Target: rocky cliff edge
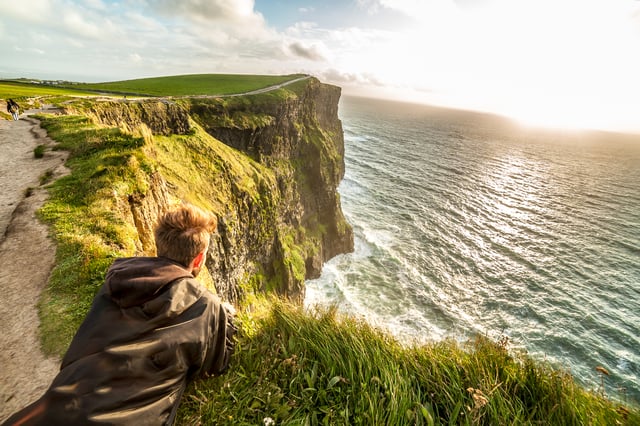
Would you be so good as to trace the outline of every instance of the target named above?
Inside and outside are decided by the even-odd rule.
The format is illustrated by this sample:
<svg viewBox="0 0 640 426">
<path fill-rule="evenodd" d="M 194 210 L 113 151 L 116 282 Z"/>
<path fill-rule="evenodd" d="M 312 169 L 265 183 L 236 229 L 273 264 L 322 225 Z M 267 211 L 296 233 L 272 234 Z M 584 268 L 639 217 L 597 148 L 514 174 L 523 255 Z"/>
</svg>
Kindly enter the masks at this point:
<svg viewBox="0 0 640 426">
<path fill-rule="evenodd" d="M 344 175 L 344 145 L 342 125 L 338 115 L 338 103 L 342 89 L 311 78 L 271 92 L 246 96 L 115 101 L 75 103 L 69 106 L 67 112 L 88 116 L 99 125 L 116 127 L 144 135 L 146 155 L 158 164 L 145 175 L 143 189 L 119 196 L 119 209 L 137 231 L 138 239 L 135 243 L 137 254 L 151 254 L 153 250 L 152 228 L 156 218 L 177 199 L 192 202 L 215 212 L 219 219 L 218 232 L 213 236 L 207 266 L 218 293 L 228 300 L 237 301 L 249 292 L 274 292 L 299 301 L 304 297 L 304 280 L 319 276 L 324 262 L 333 257 L 353 250 L 353 233 L 342 213 L 337 187 Z"/>
</svg>

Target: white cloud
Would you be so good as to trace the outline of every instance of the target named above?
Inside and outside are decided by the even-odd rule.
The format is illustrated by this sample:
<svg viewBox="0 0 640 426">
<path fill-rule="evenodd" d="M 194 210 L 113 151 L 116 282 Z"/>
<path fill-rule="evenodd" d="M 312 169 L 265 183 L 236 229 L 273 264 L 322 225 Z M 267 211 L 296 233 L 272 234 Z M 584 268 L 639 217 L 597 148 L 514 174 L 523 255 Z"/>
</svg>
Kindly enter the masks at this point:
<svg viewBox="0 0 640 426">
<path fill-rule="evenodd" d="M 19 52 L 26 52 L 32 54 L 36 54 L 41 55 L 45 53 L 45 51 L 40 49 L 34 48 L 24 48 L 17 46 L 15 46 L 14 49 L 15 50 Z"/>
<path fill-rule="evenodd" d="M 330 68 L 320 72 L 318 76 L 323 79 L 331 82 L 335 84 L 340 84 L 366 86 L 382 86 L 385 84 L 378 80 L 374 73 L 353 73 L 343 72 L 334 68 Z"/>
<path fill-rule="evenodd" d="M 66 37 L 62 39 L 66 42 L 64 44 L 76 49 L 83 49 L 87 46 L 86 45 L 82 40 L 77 38 L 78 37 Z"/>
<path fill-rule="evenodd" d="M 149 0 L 150 7 L 159 11 L 170 17 L 180 16 L 197 23 L 217 24 L 231 29 L 238 30 L 242 28 L 247 32 L 251 32 L 267 27 L 262 15 L 254 11 L 254 4 L 253 0 L 210 0 L 206 1 L 198 0 Z"/>
<path fill-rule="evenodd" d="M 137 53 L 133 53 L 128 55 L 128 60 L 135 63 L 138 63 L 142 61 L 142 57 L 138 54 Z"/>
<path fill-rule="evenodd" d="M 318 24 L 314 22 L 306 21 L 299 21 L 285 30 L 286 34 L 293 36 L 301 36 L 308 32 L 312 31 L 318 28 Z"/>
<path fill-rule="evenodd" d="M 451 0 L 381 0 L 377 0 L 382 7 L 400 11 L 409 16 L 424 18 L 431 14 L 433 14 L 441 17 L 457 9 L 456 3 Z"/>
<path fill-rule="evenodd" d="M 456 13 L 458 7 L 454 0 L 358 0 L 357 3 L 370 14 L 377 14 L 389 10 L 400 12 L 408 17 L 421 21 L 425 19 L 434 18 L 433 22 L 441 20 L 451 13 Z"/>
<path fill-rule="evenodd" d="M 320 44 L 316 44 L 306 45 L 303 43 L 295 41 L 288 45 L 288 50 L 295 56 L 296 56 L 314 61 L 322 61 L 326 60 L 326 55 L 322 52 L 326 52 L 326 48 Z"/>
<path fill-rule="evenodd" d="M 166 21 L 165 25 L 169 32 L 169 39 L 177 35 L 181 40 L 170 40 L 171 45 L 180 47 L 179 57 L 185 55 L 185 59 L 212 71 L 226 65 L 222 61 L 224 57 L 265 58 L 283 55 L 282 43 L 283 37 L 274 30 L 269 28 L 262 15 L 253 9 L 254 4 L 252 0 L 212 0 L 204 2 L 200 0 L 148 0 L 149 10 L 159 12 Z M 302 46 L 310 49 L 306 53 L 312 57 L 321 53 L 313 50 L 311 44 Z M 215 69 L 210 69 L 213 59 Z M 300 50 L 301 55 L 305 50 Z"/>
<path fill-rule="evenodd" d="M 88 38 L 100 38 L 104 33 L 104 28 L 99 27 L 95 22 L 91 22 L 79 13 L 75 11 L 68 11 L 63 13 L 62 22 L 67 31 L 78 36 Z"/>
<path fill-rule="evenodd" d="M 0 2 L 0 17 L 12 19 L 8 24 L 16 31 L 24 32 L 35 31 L 44 31 L 71 36 L 99 39 L 100 38 L 112 38 L 118 30 L 111 20 L 99 9 L 100 5 L 105 6 L 100 2 L 91 1 L 87 3 L 91 8 L 85 7 L 85 2 L 81 5 L 69 0 L 35 0 L 27 2 Z"/>
<path fill-rule="evenodd" d="M 144 31 L 166 33 L 166 27 L 160 23 L 157 19 L 152 18 L 138 12 L 129 11 L 124 14 L 124 21 L 129 26 L 139 31 Z"/>
<path fill-rule="evenodd" d="M 55 0 L 34 0 L 30 1 L 6 1 L 0 2 L 0 17 L 6 18 L 10 18 L 22 21 L 31 22 L 43 22 L 52 17 L 53 13 Z"/>
<path fill-rule="evenodd" d="M 105 11 L 107 10 L 107 6 L 101 1 L 103 0 L 84 0 L 85 4 L 90 8 L 101 11 Z"/>
</svg>

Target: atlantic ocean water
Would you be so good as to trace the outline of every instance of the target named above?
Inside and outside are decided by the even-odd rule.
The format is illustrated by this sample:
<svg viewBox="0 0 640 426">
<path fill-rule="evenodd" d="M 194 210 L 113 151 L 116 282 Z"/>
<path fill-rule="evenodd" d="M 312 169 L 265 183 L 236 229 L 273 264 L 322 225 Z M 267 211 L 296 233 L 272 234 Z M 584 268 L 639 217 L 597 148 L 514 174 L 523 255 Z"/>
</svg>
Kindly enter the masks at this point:
<svg viewBox="0 0 640 426">
<path fill-rule="evenodd" d="M 602 380 L 595 368 L 601 365 L 611 373 L 604 381 L 607 394 L 615 398 L 640 401 L 640 136 L 600 132 L 545 130 L 529 128 L 499 116 L 370 99 L 343 97 L 339 109 L 344 128 L 346 175 L 339 188 L 344 214 L 355 230 L 355 253 L 337 256 L 325 265 L 320 279 L 307 281 L 306 305 L 338 305 L 341 311 L 362 317 L 374 325 L 388 328 L 400 341 L 422 342 L 449 337 L 462 340 L 479 332 L 493 338 L 508 337 L 513 350 L 524 350 L 531 356 L 571 372 L 587 389 L 598 389 Z"/>
</svg>

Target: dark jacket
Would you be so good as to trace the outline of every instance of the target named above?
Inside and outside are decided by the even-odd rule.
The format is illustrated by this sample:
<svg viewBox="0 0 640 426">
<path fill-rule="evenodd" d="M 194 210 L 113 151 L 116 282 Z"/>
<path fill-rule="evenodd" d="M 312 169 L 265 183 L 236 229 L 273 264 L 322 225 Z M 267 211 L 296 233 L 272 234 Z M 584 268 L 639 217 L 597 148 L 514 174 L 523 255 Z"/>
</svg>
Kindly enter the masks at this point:
<svg viewBox="0 0 640 426">
<path fill-rule="evenodd" d="M 19 108 L 19 106 L 16 102 L 11 99 L 9 99 L 7 103 L 7 111 L 10 113 L 17 112 Z"/>
<path fill-rule="evenodd" d="M 108 271 L 105 283 L 94 299 L 93 306 L 79 329 L 62 361 L 61 369 L 48 390 L 39 400 L 12 416 L 5 424 L 52 425 L 94 424 L 159 425 L 172 424 L 188 378 L 196 374 L 215 374 L 223 372 L 227 368 L 233 347 L 232 336 L 235 330 L 230 316 L 217 297 L 202 286 L 179 264 L 160 256 L 117 259 Z M 27 422 L 19 423 L 26 416 Z"/>
</svg>

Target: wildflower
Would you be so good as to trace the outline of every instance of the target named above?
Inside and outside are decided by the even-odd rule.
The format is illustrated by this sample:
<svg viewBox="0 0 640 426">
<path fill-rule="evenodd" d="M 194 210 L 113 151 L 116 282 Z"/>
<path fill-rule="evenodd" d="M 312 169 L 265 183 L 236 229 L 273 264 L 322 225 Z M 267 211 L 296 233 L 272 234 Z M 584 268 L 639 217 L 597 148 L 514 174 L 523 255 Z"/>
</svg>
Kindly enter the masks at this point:
<svg viewBox="0 0 640 426">
<path fill-rule="evenodd" d="M 489 402 L 487 398 L 480 389 L 475 389 L 471 387 L 466 390 L 471 394 L 474 401 L 474 410 L 477 410 L 483 407 Z"/>
</svg>

